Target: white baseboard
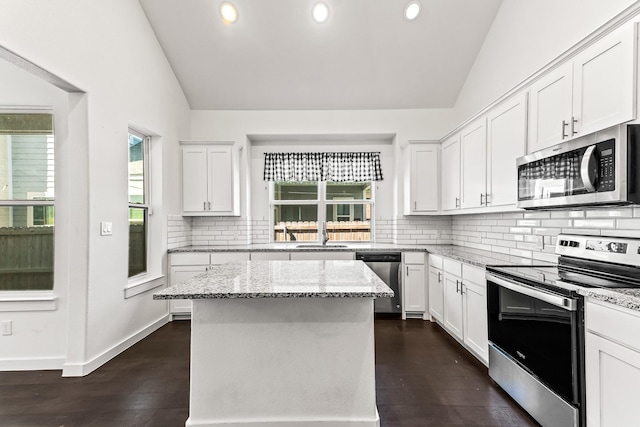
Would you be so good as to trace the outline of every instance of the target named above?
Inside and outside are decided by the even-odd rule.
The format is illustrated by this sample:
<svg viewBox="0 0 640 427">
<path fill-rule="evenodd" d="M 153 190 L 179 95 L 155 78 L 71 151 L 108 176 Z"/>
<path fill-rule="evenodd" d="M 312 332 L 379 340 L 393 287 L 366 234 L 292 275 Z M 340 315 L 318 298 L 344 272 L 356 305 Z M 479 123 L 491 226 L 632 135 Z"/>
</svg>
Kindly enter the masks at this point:
<svg viewBox="0 0 640 427">
<path fill-rule="evenodd" d="M 55 358 L 41 358 L 19 359 L 0 359 L 0 371 L 20 371 L 43 370 L 62 370 L 65 361 L 65 357 Z"/>
<path fill-rule="evenodd" d="M 196 421 L 188 418 L 185 425 L 188 427 L 380 427 L 380 420 L 378 412 L 376 407 L 375 418 L 367 419 L 344 419 L 327 417 L 326 419 L 306 419 L 302 418 L 296 419 L 284 419 L 276 420 L 272 419 L 232 420 L 217 421 L 209 420 L 200 420 Z"/>
<path fill-rule="evenodd" d="M 170 315 L 166 314 L 156 321 L 107 350 L 95 357 L 91 360 L 83 363 L 63 363 L 63 368 L 62 377 L 79 377 L 87 375 L 112 359 L 161 327 L 170 322 Z"/>
</svg>

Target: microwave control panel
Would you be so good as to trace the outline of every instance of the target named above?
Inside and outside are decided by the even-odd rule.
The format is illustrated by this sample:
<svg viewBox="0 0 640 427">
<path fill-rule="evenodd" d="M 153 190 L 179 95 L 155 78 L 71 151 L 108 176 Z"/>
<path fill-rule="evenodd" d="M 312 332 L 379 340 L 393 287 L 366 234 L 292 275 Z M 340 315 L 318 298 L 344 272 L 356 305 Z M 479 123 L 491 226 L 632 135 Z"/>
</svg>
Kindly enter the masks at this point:
<svg viewBox="0 0 640 427">
<path fill-rule="evenodd" d="M 597 191 L 602 192 L 611 191 L 615 190 L 615 152 L 614 145 L 615 141 L 612 139 L 598 144 L 597 146 L 599 169 L 598 174 L 599 172 Z"/>
</svg>

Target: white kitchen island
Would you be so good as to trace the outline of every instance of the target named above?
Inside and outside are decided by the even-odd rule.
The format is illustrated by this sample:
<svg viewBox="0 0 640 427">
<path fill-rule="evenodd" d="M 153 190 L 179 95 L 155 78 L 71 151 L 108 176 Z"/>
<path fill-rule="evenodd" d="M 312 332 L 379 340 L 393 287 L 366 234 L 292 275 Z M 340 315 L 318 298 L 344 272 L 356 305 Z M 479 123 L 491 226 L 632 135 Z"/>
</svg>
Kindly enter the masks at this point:
<svg viewBox="0 0 640 427">
<path fill-rule="evenodd" d="M 391 297 L 394 292 L 361 261 L 246 261 L 225 264 L 155 294 L 153 299 L 192 299 L 190 409 L 186 426 L 273 427 L 279 426 L 322 427 L 379 427 L 375 390 L 373 298 Z"/>
</svg>

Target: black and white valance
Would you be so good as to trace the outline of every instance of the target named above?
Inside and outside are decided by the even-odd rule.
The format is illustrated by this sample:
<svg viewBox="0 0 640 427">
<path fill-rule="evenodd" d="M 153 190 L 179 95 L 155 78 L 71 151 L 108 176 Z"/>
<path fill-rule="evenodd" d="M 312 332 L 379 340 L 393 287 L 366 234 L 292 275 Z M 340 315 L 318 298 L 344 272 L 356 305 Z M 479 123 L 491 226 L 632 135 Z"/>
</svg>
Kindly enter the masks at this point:
<svg viewBox="0 0 640 427">
<path fill-rule="evenodd" d="M 264 174 L 264 181 L 280 181 L 291 182 L 314 181 L 352 182 L 379 181 L 383 179 L 379 152 L 321 152 L 319 153 L 265 153 Z"/>
</svg>

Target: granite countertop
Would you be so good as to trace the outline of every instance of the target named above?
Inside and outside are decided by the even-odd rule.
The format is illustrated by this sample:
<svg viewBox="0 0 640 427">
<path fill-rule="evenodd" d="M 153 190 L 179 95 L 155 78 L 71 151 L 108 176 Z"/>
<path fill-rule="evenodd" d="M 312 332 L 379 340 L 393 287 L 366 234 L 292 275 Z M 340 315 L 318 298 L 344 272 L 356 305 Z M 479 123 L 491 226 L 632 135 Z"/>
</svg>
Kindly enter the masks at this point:
<svg viewBox="0 0 640 427">
<path fill-rule="evenodd" d="M 627 308 L 636 311 L 640 311 L 640 289 L 617 288 L 613 289 L 593 288 L 582 288 L 577 292 L 584 296 L 606 302 L 615 305 Z"/>
<path fill-rule="evenodd" d="M 395 293 L 361 261 L 237 261 L 213 267 L 208 271 L 178 284 L 165 289 L 152 295 L 154 299 L 221 299 L 244 298 L 348 298 L 352 297 L 371 298 L 392 297 Z"/>
<path fill-rule="evenodd" d="M 514 265 L 518 264 L 525 265 L 534 263 L 534 260 L 483 250 L 448 244 L 432 245 L 423 245 L 380 243 L 349 243 L 338 246 L 330 243 L 326 246 L 300 244 L 300 246 L 282 243 L 274 243 L 271 244 L 231 245 L 209 246 L 189 246 L 180 248 L 170 249 L 168 253 L 215 252 L 325 252 L 329 251 L 342 252 L 369 252 L 384 251 L 407 252 L 427 252 L 474 265 L 483 268 L 489 265 Z"/>
</svg>

